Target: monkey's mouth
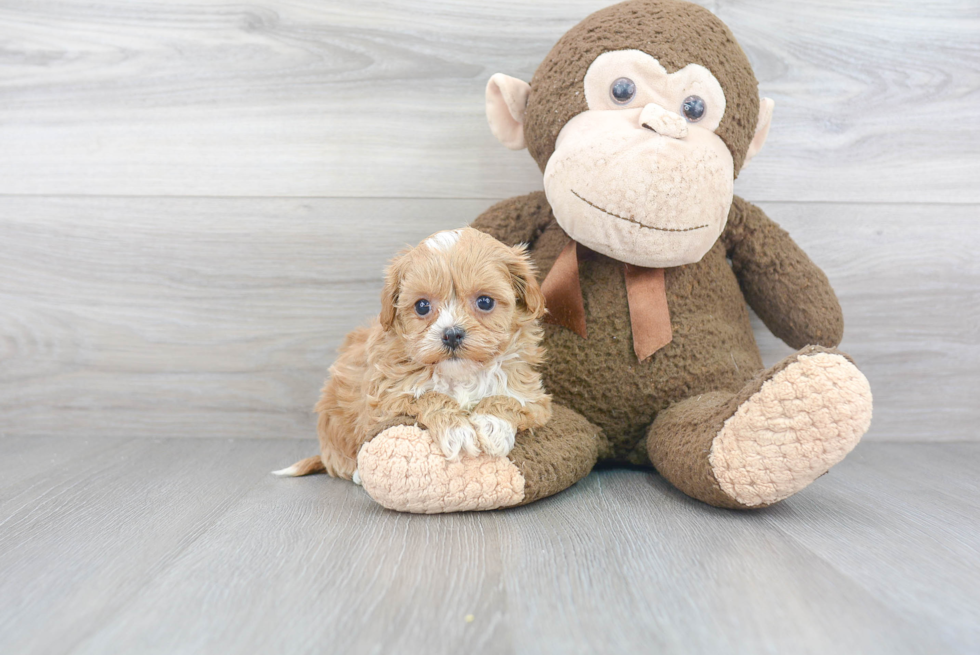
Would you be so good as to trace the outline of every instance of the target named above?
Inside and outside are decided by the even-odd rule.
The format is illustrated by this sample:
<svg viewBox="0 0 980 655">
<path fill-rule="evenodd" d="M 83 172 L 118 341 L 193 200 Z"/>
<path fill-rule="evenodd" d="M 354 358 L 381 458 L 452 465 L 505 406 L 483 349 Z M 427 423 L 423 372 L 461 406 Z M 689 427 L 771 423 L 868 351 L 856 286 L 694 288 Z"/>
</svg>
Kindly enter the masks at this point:
<svg viewBox="0 0 980 655">
<path fill-rule="evenodd" d="M 572 189 L 571 193 L 590 206 L 606 214 L 621 220 L 635 224 L 642 228 L 667 232 L 683 232 L 692 231 L 709 227 L 708 224 L 685 228 L 670 228 L 651 226 L 645 224 L 635 219 L 618 215 L 607 210 L 597 205 L 583 197 Z"/>
</svg>

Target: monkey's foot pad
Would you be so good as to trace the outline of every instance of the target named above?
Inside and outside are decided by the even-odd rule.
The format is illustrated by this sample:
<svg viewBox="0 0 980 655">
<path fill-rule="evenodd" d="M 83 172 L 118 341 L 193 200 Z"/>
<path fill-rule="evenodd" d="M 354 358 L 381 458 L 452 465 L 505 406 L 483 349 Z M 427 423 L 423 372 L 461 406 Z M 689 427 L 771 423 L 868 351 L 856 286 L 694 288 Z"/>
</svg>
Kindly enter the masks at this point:
<svg viewBox="0 0 980 655">
<path fill-rule="evenodd" d="M 722 490 L 742 504 L 749 507 L 772 504 L 801 490 L 844 458 L 856 445 L 871 424 L 872 398 L 868 380 L 850 361 L 840 354 L 823 352 L 818 354 L 800 357 L 774 375 L 729 418 L 713 441 L 709 459 L 713 472 Z"/>
<path fill-rule="evenodd" d="M 358 455 L 358 472 L 362 486 L 375 501 L 389 509 L 405 512 L 429 514 L 494 509 L 516 505 L 523 500 L 525 481 L 520 471 L 508 458 L 483 455 L 472 457 L 464 455 L 456 461 L 448 460 L 426 431 L 414 426 L 402 425 L 388 428 L 362 447 Z"/>
</svg>

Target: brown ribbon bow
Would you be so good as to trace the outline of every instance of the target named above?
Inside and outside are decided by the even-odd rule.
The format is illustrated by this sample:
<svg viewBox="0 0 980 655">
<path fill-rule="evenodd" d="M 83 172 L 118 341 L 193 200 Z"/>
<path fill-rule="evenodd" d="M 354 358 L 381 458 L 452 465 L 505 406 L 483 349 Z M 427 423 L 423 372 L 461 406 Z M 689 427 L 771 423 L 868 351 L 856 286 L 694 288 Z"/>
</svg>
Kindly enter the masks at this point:
<svg viewBox="0 0 980 655">
<path fill-rule="evenodd" d="M 624 264 L 624 271 L 633 339 L 634 350 L 639 360 L 644 360 L 673 340 L 666 295 L 664 268 L 648 268 Z M 563 326 L 571 330 L 583 338 L 587 338 L 584 304 L 579 277 L 579 258 L 587 249 L 578 245 L 575 241 L 570 241 L 562 250 L 541 286 L 549 312 L 545 318 L 546 322 Z"/>
</svg>

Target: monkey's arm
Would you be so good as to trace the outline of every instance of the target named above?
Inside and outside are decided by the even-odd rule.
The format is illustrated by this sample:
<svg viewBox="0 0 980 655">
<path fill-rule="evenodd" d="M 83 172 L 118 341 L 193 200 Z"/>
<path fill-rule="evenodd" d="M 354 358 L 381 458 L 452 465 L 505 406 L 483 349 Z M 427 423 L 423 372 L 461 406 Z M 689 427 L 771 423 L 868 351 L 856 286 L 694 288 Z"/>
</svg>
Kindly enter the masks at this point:
<svg viewBox="0 0 980 655">
<path fill-rule="evenodd" d="M 836 347 L 843 337 L 843 316 L 838 300 L 825 274 L 809 258 L 787 233 L 755 206 L 735 196 L 727 226 L 722 236 L 735 273 L 748 303 L 772 332 L 790 346 L 797 349 L 809 345 Z"/>
<path fill-rule="evenodd" d="M 553 219 L 550 206 L 544 192 L 540 191 L 523 196 L 513 197 L 495 204 L 484 212 L 472 223 L 472 227 L 490 235 L 510 246 L 522 243 L 533 245 L 538 237 Z"/>
</svg>

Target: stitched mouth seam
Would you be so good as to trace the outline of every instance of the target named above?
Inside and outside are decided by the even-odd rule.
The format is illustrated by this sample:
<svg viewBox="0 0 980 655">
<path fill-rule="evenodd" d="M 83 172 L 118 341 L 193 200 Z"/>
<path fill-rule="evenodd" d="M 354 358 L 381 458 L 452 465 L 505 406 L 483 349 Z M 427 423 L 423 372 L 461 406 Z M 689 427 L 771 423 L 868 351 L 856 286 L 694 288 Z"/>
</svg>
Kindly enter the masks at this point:
<svg viewBox="0 0 980 655">
<path fill-rule="evenodd" d="M 587 204 L 611 216 L 637 225 L 643 228 L 660 231 L 671 232 L 684 232 L 707 228 L 708 224 L 701 225 L 687 228 L 665 228 L 646 225 L 632 218 L 621 216 L 608 211 L 586 199 L 573 190 L 570 190 L 575 196 Z"/>
</svg>

